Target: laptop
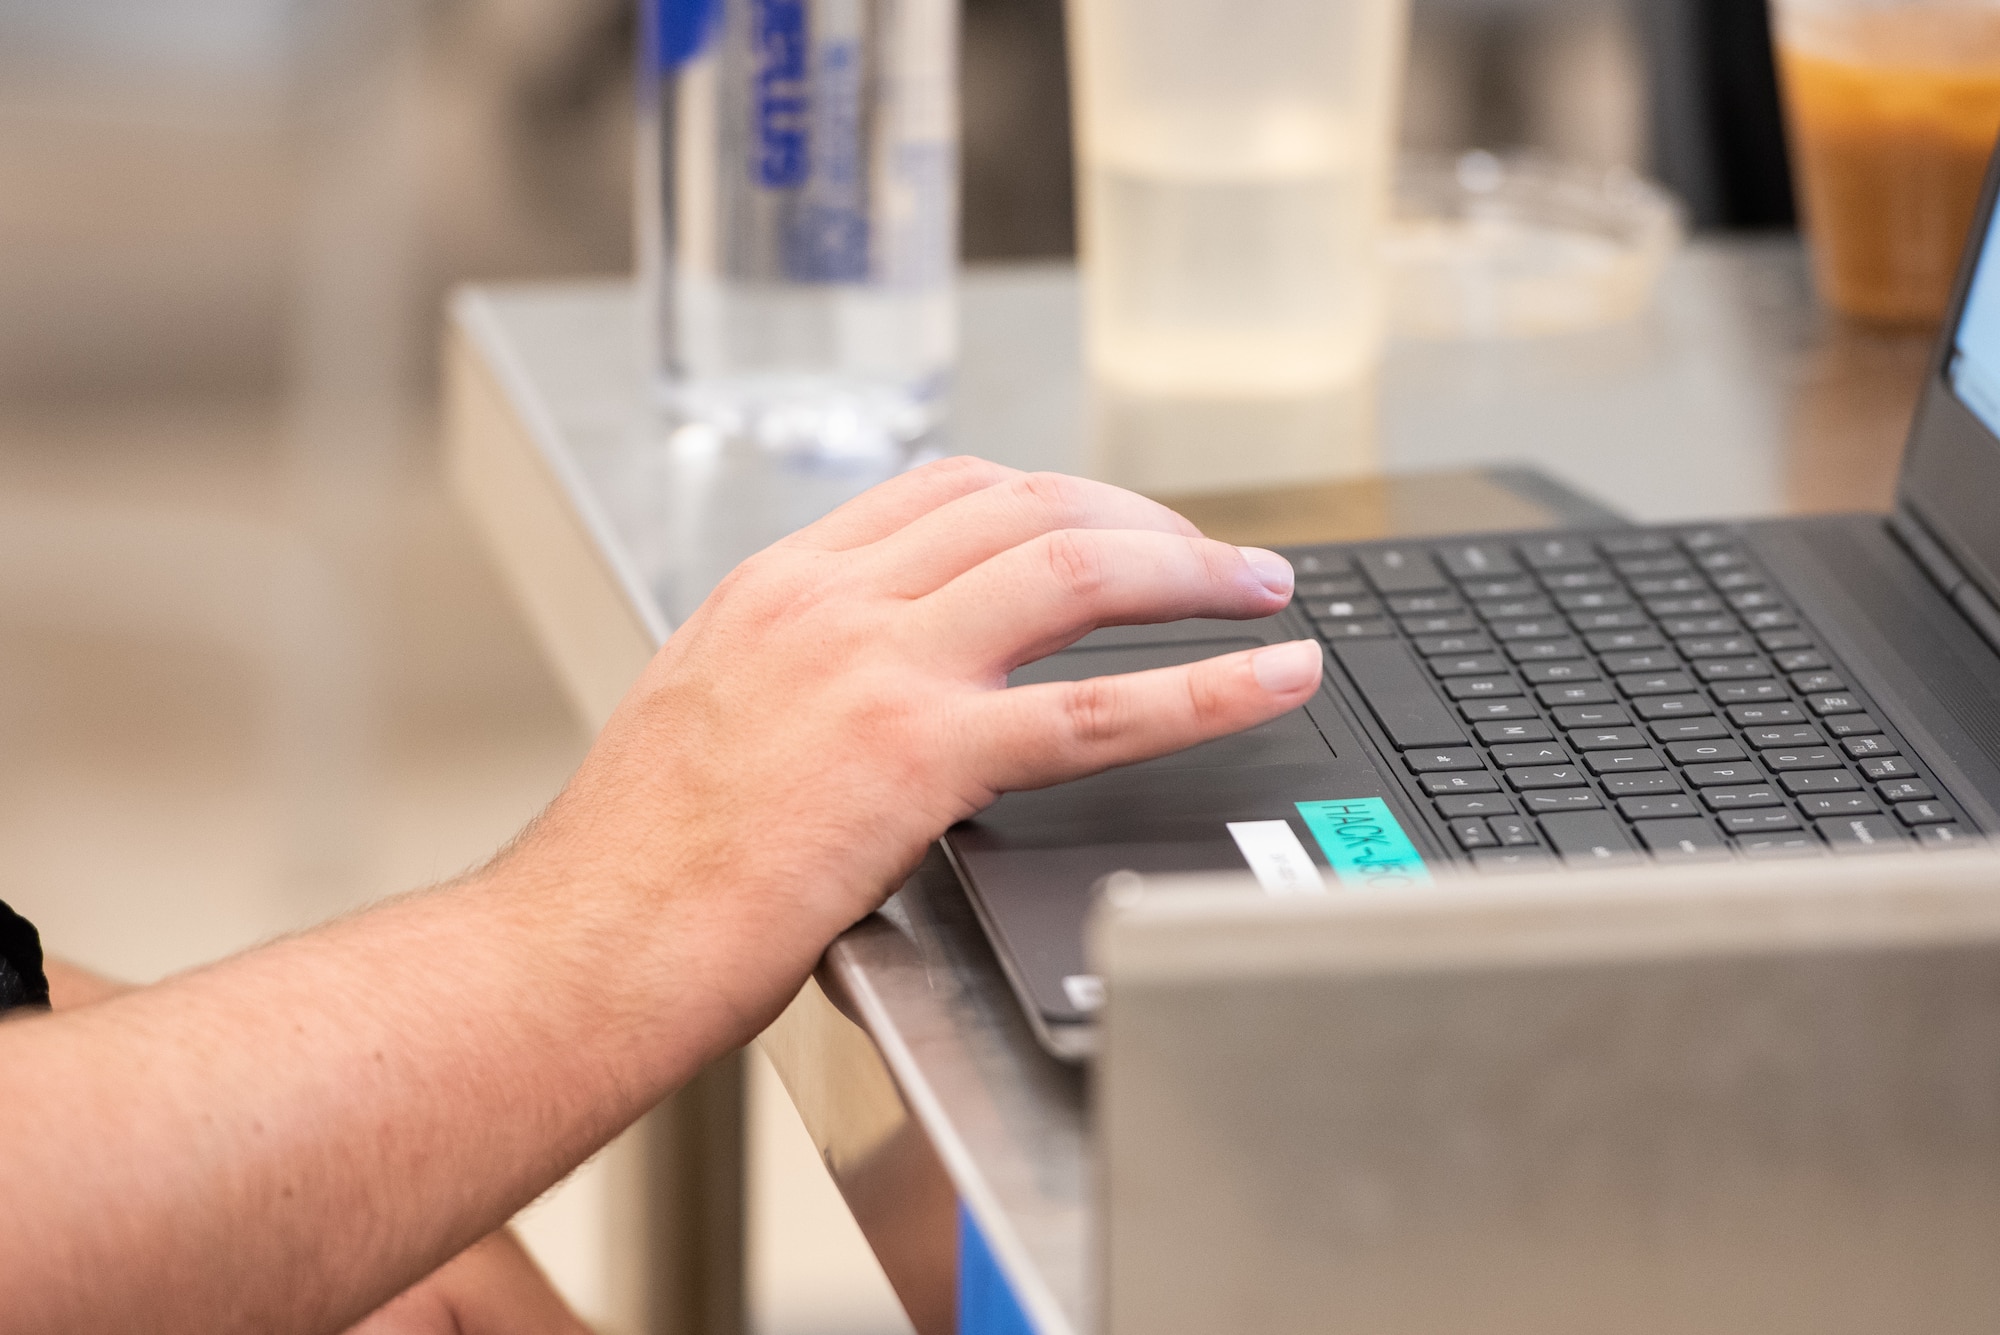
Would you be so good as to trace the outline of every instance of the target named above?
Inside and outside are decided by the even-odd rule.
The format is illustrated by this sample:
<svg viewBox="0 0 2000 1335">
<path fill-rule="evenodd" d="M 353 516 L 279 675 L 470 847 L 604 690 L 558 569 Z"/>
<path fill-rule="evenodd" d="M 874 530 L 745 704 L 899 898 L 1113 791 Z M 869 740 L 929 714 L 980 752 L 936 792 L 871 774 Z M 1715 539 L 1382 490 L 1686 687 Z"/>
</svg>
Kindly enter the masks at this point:
<svg viewBox="0 0 2000 1335">
<path fill-rule="evenodd" d="M 1084 932 L 1095 889 L 1108 874 L 1250 870 L 1270 894 L 1325 893 L 1344 883 L 1399 885 L 1458 867 L 1492 875 L 1543 866 L 1852 856 L 1897 850 L 1952 850 L 2000 829 L 2000 250 L 1994 217 L 1996 167 L 1992 165 L 1910 432 L 1893 514 L 1507 534 L 1288 549 L 1299 579 L 1293 604 L 1271 619 L 1104 629 L 1012 675 L 1013 683 L 1075 679 L 1165 665 L 1313 634 L 1326 646 L 1325 686 L 1305 707 L 1245 733 L 1049 790 L 1009 794 L 943 842 L 1042 1045 L 1066 1059 L 1088 1055 L 1103 987 L 1085 963 Z"/>
</svg>

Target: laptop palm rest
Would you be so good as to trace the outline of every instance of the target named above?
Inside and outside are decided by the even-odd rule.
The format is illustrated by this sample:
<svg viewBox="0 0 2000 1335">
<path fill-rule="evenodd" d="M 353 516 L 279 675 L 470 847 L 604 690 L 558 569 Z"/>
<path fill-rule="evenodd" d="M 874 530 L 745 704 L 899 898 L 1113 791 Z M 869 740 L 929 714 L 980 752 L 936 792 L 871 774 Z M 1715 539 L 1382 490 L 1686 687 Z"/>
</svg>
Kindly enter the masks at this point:
<svg viewBox="0 0 2000 1335">
<path fill-rule="evenodd" d="M 947 834 L 945 844 L 1015 986 L 1045 1025 L 1076 1025 L 1090 1020 L 1090 997 L 1073 981 L 1089 973 L 1083 956 L 1084 926 L 1098 881 L 1114 872 L 1245 871 L 1246 864 L 1226 826 L 1235 821 L 1289 820 L 1311 849 L 1294 804 L 1304 800 L 1387 795 L 1389 790 L 1333 708 L 1322 699 L 1258 727 L 1168 756 L 1039 791 L 1012 793 Z M 1294 631 L 1277 618 L 1254 622 L 1186 621 L 1167 626 L 1118 628 L 1097 632 L 1071 648 L 1012 673 L 1009 685 L 1075 680 L 1176 665 L 1294 638 Z"/>
</svg>

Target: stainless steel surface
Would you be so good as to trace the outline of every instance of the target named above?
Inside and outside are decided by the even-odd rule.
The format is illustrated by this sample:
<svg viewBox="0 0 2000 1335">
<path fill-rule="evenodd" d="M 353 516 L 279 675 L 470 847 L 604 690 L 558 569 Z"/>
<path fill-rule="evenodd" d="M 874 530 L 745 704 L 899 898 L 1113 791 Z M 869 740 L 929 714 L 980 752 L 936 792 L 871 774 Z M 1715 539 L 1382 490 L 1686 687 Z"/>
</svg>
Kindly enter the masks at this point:
<svg viewBox="0 0 2000 1335">
<path fill-rule="evenodd" d="M 1636 323 L 1586 336 L 1507 344 L 1393 344 L 1381 379 L 1381 463 L 1395 470 L 1534 464 L 1642 520 L 1886 505 L 1905 417 L 1921 375 L 1925 340 L 1852 334 L 1817 317 L 1792 243 L 1697 243 L 1672 264 L 1657 308 Z M 765 1040 L 822 1153 L 922 1330 L 948 1329 L 938 1271 L 952 1235 L 948 1197 L 964 1199 L 1042 1331 L 1092 1330 L 1087 1153 L 1080 1078 L 1037 1050 L 957 887 L 935 856 L 883 913 L 853 929 L 829 950 L 817 979 Z M 656 440 L 647 415 L 632 285 L 606 282 L 471 290 L 453 310 L 466 381 L 459 478 L 579 701 L 601 712 L 646 653 L 733 563 L 881 476 L 861 466 L 800 468 L 712 449 L 700 436 Z M 1066 267 L 977 269 L 966 279 L 954 446 L 1023 467 L 1080 470 L 1088 461 L 1086 388 L 1079 369 L 1075 276 Z M 1563 496 L 1537 498 L 1461 472 L 1430 493 L 1371 482 L 1312 494 L 1338 515 L 1330 531 L 1364 537 L 1425 526 L 1425 494 L 1502 526 L 1560 519 Z M 1273 531 L 1298 541 L 1298 502 L 1264 495 L 1199 502 L 1239 542 Z M 505 427 L 519 435 L 514 455 L 482 453 Z"/>
<path fill-rule="evenodd" d="M 1210 1331 L 1661 1335 L 1991 1332 L 2000 1320 L 2000 1274 L 1989 1260 L 2000 1219 L 2000 924 L 2000 856 L 1971 852 L 1865 860 L 1570 873 L 1280 898 L 1215 878 L 1120 878 L 1093 927 L 1094 960 L 1111 991 L 1095 1088 L 1105 1225 L 1105 1330 L 1111 1335 L 1209 1335 Z"/>
</svg>

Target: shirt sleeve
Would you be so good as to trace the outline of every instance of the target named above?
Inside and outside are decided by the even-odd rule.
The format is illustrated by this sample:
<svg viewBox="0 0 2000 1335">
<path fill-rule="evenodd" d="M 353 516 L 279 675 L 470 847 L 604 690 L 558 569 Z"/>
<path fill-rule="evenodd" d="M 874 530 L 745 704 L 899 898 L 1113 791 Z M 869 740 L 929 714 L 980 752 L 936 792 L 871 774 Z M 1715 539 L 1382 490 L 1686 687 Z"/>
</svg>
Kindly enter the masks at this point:
<svg viewBox="0 0 2000 1335">
<path fill-rule="evenodd" d="M 0 901 L 0 1014 L 19 1008 L 48 1009 L 49 993 L 39 936 L 34 926 Z"/>
</svg>

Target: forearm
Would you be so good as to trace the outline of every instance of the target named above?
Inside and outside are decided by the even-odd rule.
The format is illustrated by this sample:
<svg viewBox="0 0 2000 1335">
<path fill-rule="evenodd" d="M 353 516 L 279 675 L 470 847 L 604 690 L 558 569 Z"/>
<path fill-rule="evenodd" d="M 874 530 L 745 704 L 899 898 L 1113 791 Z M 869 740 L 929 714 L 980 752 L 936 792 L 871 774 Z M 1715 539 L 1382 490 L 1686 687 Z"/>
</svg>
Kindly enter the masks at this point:
<svg viewBox="0 0 2000 1335">
<path fill-rule="evenodd" d="M 493 1229 L 697 1068 L 731 1033 L 674 960 L 673 906 L 624 895 L 579 897 L 590 907 L 569 913 L 521 861 L 98 1006 L 0 1026 L 0 1069 L 36 1073 L 0 1107 L 0 1140 L 11 1208 L 0 1213 L 0 1304 L 9 1330 L 305 1331 L 341 1329 Z"/>
</svg>

